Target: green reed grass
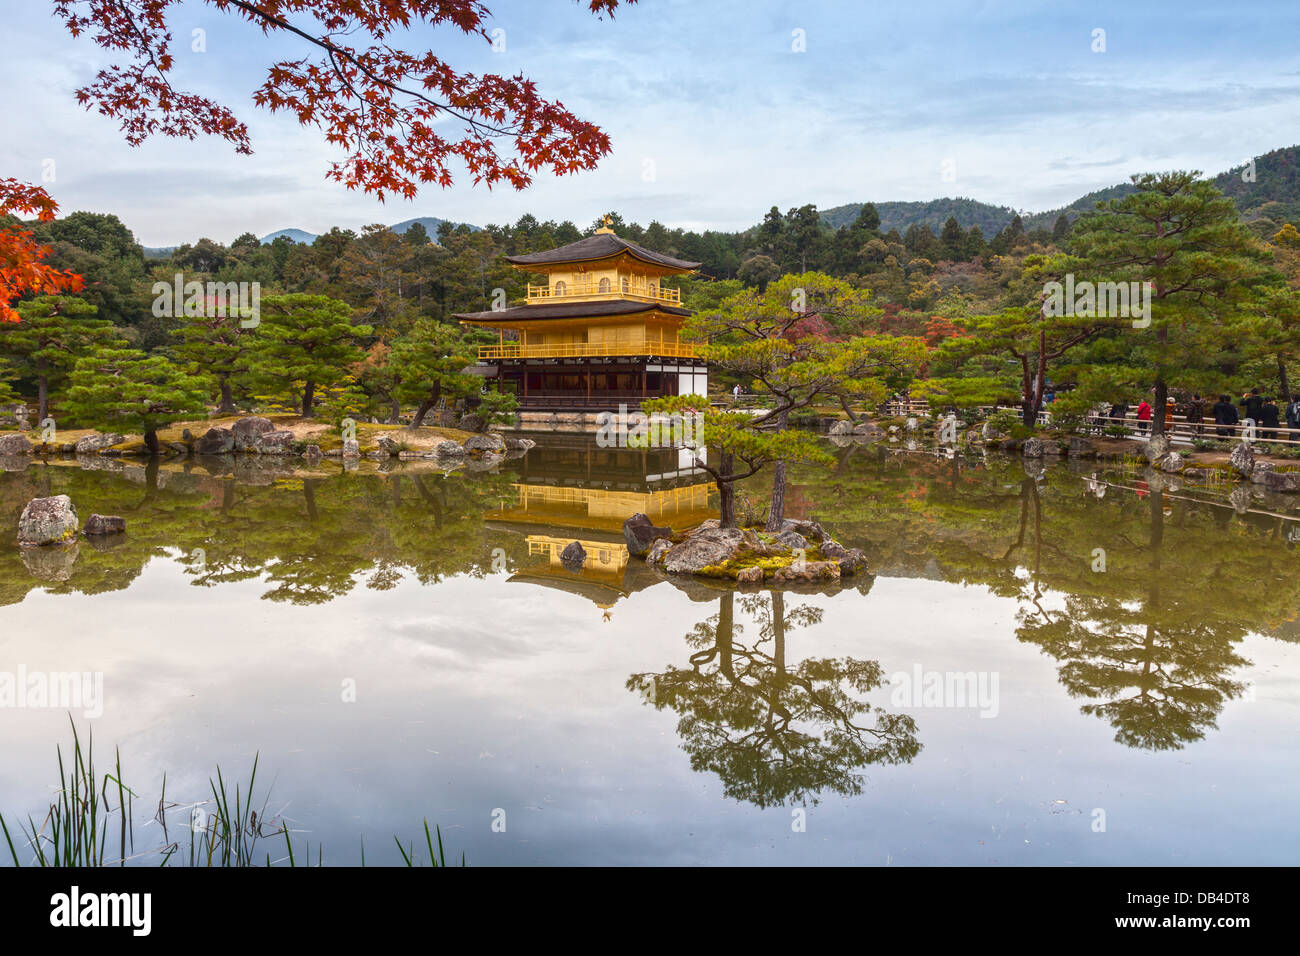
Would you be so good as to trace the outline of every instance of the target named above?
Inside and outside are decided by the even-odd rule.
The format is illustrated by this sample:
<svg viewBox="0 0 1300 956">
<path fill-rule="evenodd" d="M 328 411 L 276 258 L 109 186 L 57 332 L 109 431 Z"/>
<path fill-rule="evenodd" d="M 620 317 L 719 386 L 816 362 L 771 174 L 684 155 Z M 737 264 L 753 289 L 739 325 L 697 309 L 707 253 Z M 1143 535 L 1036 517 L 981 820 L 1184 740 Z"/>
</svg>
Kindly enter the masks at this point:
<svg viewBox="0 0 1300 956">
<path fill-rule="evenodd" d="M 113 770 L 98 777 L 94 762 L 92 733 L 83 747 L 74 722 L 71 758 L 65 766 L 62 746 L 57 748 L 60 784 L 56 797 L 39 823 L 31 817 L 17 827 L 18 840 L 30 851 L 30 862 L 41 867 L 95 867 L 118 866 L 156 854 L 161 856 L 159 866 L 180 865 L 223 868 L 269 866 L 284 862 L 289 866 L 312 865 L 309 842 L 305 837 L 297 847 L 287 822 L 267 813 L 269 791 L 259 800 L 254 796 L 259 762 L 256 755 L 247 782 L 228 783 L 220 765 L 209 783 L 211 799 L 192 806 L 185 851 L 180 840 L 171 839 L 166 812 L 182 805 L 167 802 L 165 773 L 155 818 L 163 833 L 163 842 L 137 853 L 133 802 L 137 795 L 123 783 L 120 750 L 115 749 Z M 432 866 L 447 866 L 441 835 L 437 830 L 437 851 L 426 819 L 424 826 L 427 848 Z M 0 830 L 15 868 L 24 864 L 5 816 L 0 813 Z M 422 865 L 412 843 L 409 851 L 393 836 L 406 866 Z M 269 849 L 258 860 L 258 845 L 276 846 L 283 838 L 285 857 L 273 862 Z M 116 854 L 110 854 L 110 833 L 116 831 Z M 323 866 L 323 847 L 318 846 L 315 866 Z M 361 859 L 365 866 L 364 842 Z"/>
</svg>

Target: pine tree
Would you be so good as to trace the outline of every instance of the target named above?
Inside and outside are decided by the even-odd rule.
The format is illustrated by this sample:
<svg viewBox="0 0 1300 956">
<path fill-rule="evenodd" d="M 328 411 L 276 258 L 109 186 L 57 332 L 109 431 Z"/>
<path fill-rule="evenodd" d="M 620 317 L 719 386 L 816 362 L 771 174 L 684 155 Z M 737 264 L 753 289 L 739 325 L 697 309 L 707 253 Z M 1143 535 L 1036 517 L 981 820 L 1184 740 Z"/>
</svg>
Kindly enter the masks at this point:
<svg viewBox="0 0 1300 956">
<path fill-rule="evenodd" d="M 21 322 L 0 324 L 0 352 L 15 362 L 16 370 L 35 379 L 38 387 L 38 421 L 44 421 L 49 415 L 49 395 L 62 385 L 78 358 L 100 346 L 119 341 L 110 322 L 96 318 L 97 309 L 83 300 L 69 297 L 44 297 L 21 303 L 18 307 Z"/>
<path fill-rule="evenodd" d="M 942 251 L 941 258 L 951 261 L 962 261 L 964 257 L 966 236 L 955 217 L 950 216 L 944 224 L 939 239 Z"/>
<path fill-rule="evenodd" d="M 1262 249 L 1239 219 L 1235 206 L 1213 183 L 1199 179 L 1199 172 L 1176 172 L 1132 176 L 1138 192 L 1108 202 L 1098 211 L 1077 221 L 1072 238 L 1076 252 L 1088 260 L 1089 279 L 1100 281 L 1151 283 L 1151 319 L 1149 327 L 1135 326 L 1126 333 L 1135 337 L 1129 362 L 1146 366 L 1154 392 L 1153 435 L 1164 434 L 1164 409 L 1171 378 L 1212 366 L 1222 328 L 1239 310 L 1252 282 L 1261 276 Z"/>
<path fill-rule="evenodd" d="M 348 375 L 348 368 L 361 360 L 364 355 L 358 341 L 372 334 L 372 327 L 351 325 L 352 309 L 347 303 L 321 295 L 292 294 L 264 298 L 261 303 L 261 319 L 251 346 L 242 363 L 243 369 L 257 386 L 286 396 L 301 386 L 303 418 L 312 418 L 317 387 L 339 385 Z"/>
<path fill-rule="evenodd" d="M 421 320 L 409 335 L 396 343 L 388 360 L 396 383 L 392 392 L 398 400 L 415 403 L 417 407 L 412 427 L 420 427 L 425 416 L 443 398 L 454 398 L 467 396 L 477 391 L 483 379 L 464 373 L 465 369 L 475 362 L 476 349 L 455 326 L 431 320 Z"/>
<path fill-rule="evenodd" d="M 173 333 L 180 341 L 173 349 L 176 356 L 191 372 L 210 375 L 220 392 L 219 413 L 225 415 L 234 414 L 236 410 L 233 393 L 233 382 L 243 366 L 245 354 L 254 339 L 253 329 L 243 327 L 243 318 L 230 309 L 227 315 L 197 316 L 182 318 L 182 325 Z"/>
<path fill-rule="evenodd" d="M 77 362 L 69 378 L 65 404 L 68 412 L 76 421 L 103 429 L 142 433 L 147 449 L 156 454 L 159 450 L 158 430 L 176 421 L 207 416 L 206 398 L 210 380 L 191 374 L 162 356 L 149 356 L 137 349 L 119 348 L 99 348 Z"/>
</svg>

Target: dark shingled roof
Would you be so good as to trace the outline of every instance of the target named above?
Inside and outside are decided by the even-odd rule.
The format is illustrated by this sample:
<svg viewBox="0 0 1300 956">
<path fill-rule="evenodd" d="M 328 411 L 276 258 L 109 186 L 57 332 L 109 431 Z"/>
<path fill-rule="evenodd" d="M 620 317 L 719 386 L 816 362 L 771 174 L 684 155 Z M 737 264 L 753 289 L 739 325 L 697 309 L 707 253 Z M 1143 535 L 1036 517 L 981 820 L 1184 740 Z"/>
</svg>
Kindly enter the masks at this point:
<svg viewBox="0 0 1300 956">
<path fill-rule="evenodd" d="M 591 261 L 607 258 L 625 252 L 645 262 L 674 269 L 689 270 L 697 269 L 702 263 L 681 260 L 657 253 L 610 233 L 598 233 L 558 248 L 519 256 L 505 256 L 508 262 L 518 265 L 542 265 L 581 261 Z"/>
<path fill-rule="evenodd" d="M 626 315 L 655 310 L 671 315 L 688 316 L 692 314 L 690 310 L 668 305 L 624 300 L 572 302 L 565 304 L 527 305 L 496 311 L 490 311 L 453 315 L 457 320 L 486 321 L 558 319 Z"/>
</svg>

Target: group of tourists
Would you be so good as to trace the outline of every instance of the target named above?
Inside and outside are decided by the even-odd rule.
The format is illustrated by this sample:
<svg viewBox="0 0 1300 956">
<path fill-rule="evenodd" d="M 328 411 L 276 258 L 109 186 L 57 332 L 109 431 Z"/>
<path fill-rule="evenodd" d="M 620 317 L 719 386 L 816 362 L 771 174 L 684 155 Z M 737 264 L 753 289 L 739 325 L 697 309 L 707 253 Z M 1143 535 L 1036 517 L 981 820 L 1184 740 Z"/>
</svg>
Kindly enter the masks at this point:
<svg viewBox="0 0 1300 956">
<path fill-rule="evenodd" d="M 1231 437 L 1236 431 L 1236 427 L 1248 420 L 1255 425 L 1262 439 L 1292 438 L 1290 434 L 1279 435 L 1280 421 L 1285 414 L 1286 429 L 1300 429 L 1300 398 L 1294 398 L 1281 410 L 1274 396 L 1261 394 L 1257 387 L 1242 395 L 1240 403 L 1234 403 L 1228 394 L 1221 394 L 1209 409 L 1218 436 Z M 1203 435 L 1205 428 L 1207 399 L 1196 393 L 1181 402 L 1171 396 L 1167 398 L 1164 413 L 1165 430 L 1170 432 L 1176 415 L 1189 425 L 1194 435 Z M 1136 408 L 1136 422 L 1138 431 L 1145 434 L 1150 428 L 1155 411 L 1151 401 L 1144 397 Z M 1110 406 L 1109 417 L 1113 422 L 1124 422 L 1128 419 L 1129 407 L 1125 401 Z"/>
</svg>

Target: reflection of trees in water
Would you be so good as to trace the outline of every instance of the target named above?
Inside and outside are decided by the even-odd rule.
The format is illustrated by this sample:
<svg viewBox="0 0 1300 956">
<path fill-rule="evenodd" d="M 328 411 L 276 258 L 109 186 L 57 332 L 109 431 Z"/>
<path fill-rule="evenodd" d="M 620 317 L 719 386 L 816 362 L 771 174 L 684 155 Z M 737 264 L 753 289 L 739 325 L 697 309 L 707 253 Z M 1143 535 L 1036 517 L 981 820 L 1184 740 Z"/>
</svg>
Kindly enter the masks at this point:
<svg viewBox="0 0 1300 956">
<path fill-rule="evenodd" d="M 1240 640 L 1252 632 L 1284 637 L 1300 603 L 1300 585 L 1283 520 L 1275 516 L 1234 515 L 1232 509 L 1160 493 L 1161 475 L 1122 479 L 1145 494 L 1113 487 L 1103 499 L 1088 493 L 1083 475 L 1063 464 L 1040 470 L 1015 459 L 992 458 L 978 464 L 894 455 L 884 463 L 846 460 L 835 473 L 818 483 L 818 518 L 846 544 L 863 548 L 873 569 L 885 576 L 922 576 L 981 586 L 1020 603 L 1017 637 L 1056 658 L 1063 687 L 1084 701 L 1083 712 L 1109 721 L 1123 744 L 1152 750 L 1184 747 L 1213 730 L 1224 705 L 1244 689 L 1234 674 L 1250 664 L 1238 652 Z M 1095 548 L 1105 551 L 1106 571 L 1093 572 Z"/>
<path fill-rule="evenodd" d="M 80 549 L 62 581 L 36 577 L 23 565 L 17 551 L 0 550 L 0 604 L 14 603 L 34 588 L 43 587 L 56 593 L 97 593 L 128 587 L 151 558 L 175 552 L 192 585 L 206 587 L 246 580 L 266 580 L 264 599 L 303 605 L 326 603 L 360 585 L 375 590 L 390 590 L 407 573 L 426 584 L 450 575 L 492 573 L 492 547 L 520 558 L 526 545 L 520 537 L 486 531 L 483 517 L 510 489 L 510 475 L 486 474 L 444 476 L 440 474 L 339 475 L 315 477 L 270 476 L 257 485 L 203 473 L 161 471 L 155 460 L 146 465 L 125 467 L 122 474 L 49 466 L 0 477 L 0 511 L 11 513 L 13 524 L 26 501 L 40 494 L 69 494 L 83 517 L 93 512 L 124 515 L 130 528 L 127 535 Z"/>
<path fill-rule="evenodd" d="M 741 609 L 756 624 L 757 638 L 750 644 L 742 640 L 743 625 L 735 621 L 734 592 L 721 594 L 719 612 L 695 627 L 685 640 L 696 650 L 688 668 L 671 667 L 659 674 L 634 674 L 626 684 L 662 709 L 667 707 L 681 715 L 677 729 L 694 770 L 717 773 L 728 796 L 764 807 L 817 800 L 822 791 L 854 796 L 862 791 L 861 769 L 867 765 L 909 762 L 920 750 L 912 717 L 885 713 L 862 698 L 882 686 L 885 677 L 878 662 L 843 658 L 807 658 L 792 667 L 787 659 L 787 632 L 821 622 L 822 609 L 801 605 L 787 611 L 781 590 L 769 594 L 740 596 Z"/>
<path fill-rule="evenodd" d="M 1226 700 L 1239 696 L 1244 685 L 1229 678 L 1231 672 L 1250 663 L 1236 653 L 1234 642 L 1242 633 L 1228 628 L 1186 595 L 1186 582 L 1170 578 L 1161 564 L 1166 518 L 1160 493 L 1148 495 L 1149 565 L 1144 576 L 1146 594 L 1135 601 L 1100 595 L 1066 594 L 1064 612 L 1043 608 L 1036 572 L 1032 580 L 1028 607 L 1022 607 L 1017 635 L 1021 641 L 1036 644 L 1060 663 L 1059 678 L 1072 696 L 1098 701 L 1083 705 L 1081 712 L 1107 719 L 1116 729 L 1116 740 L 1128 746 L 1152 750 L 1178 749 L 1203 738 L 1207 730 L 1217 729 L 1217 718 Z"/>
</svg>

